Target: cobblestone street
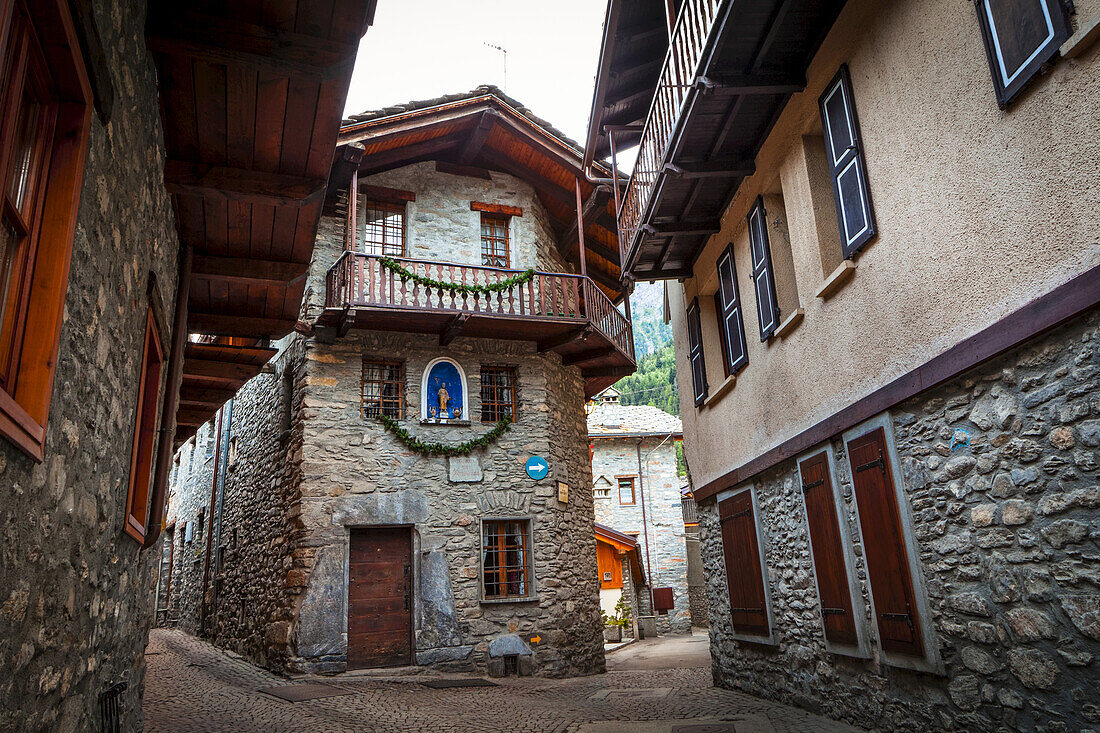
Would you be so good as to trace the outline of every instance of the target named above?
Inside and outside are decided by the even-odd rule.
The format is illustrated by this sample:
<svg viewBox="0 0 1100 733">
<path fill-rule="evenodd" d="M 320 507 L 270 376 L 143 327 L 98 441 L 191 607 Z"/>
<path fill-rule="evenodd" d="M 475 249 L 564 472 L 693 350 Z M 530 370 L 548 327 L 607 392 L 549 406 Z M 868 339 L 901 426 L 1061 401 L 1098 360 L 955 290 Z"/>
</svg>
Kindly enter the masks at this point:
<svg viewBox="0 0 1100 733">
<path fill-rule="evenodd" d="M 855 729 L 791 707 L 712 687 L 709 666 L 699 666 L 699 655 L 683 654 L 684 644 L 677 636 L 647 644 L 673 643 L 675 653 L 668 657 L 677 668 L 655 669 L 653 647 L 638 655 L 629 647 L 609 654 L 609 673 L 576 679 L 512 678 L 497 681 L 497 686 L 435 689 L 424 684 L 448 678 L 432 673 L 386 676 L 360 673 L 287 681 L 179 631 L 155 629 L 150 634 L 144 707 L 146 731 L 367 731 L 371 733 L 502 731 L 592 733 L 775 733 L 850 731 Z M 296 702 L 286 702 L 260 689 L 320 682 L 327 697 Z M 690 643 L 705 645 L 705 638 Z M 642 663 L 629 663 L 636 656 Z"/>
</svg>

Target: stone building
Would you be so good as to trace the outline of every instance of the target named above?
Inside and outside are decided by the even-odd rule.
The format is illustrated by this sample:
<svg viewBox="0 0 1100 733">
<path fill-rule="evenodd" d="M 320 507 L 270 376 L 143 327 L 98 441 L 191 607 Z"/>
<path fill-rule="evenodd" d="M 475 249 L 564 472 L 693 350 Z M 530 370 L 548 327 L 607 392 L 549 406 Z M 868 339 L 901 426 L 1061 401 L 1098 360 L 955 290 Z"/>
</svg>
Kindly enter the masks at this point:
<svg viewBox="0 0 1100 733">
<path fill-rule="evenodd" d="M 1100 178 L 1100 65 L 1095 44 L 1100 2 L 910 2 L 684 2 L 669 24 L 665 4 L 610 1 L 586 155 L 591 159 L 640 145 L 619 217 L 627 276 L 664 280 L 675 339 L 687 455 L 698 511 L 709 596 L 716 683 L 786 701 L 870 728 L 896 730 L 1083 730 L 1098 724 L 1095 690 L 1100 662 L 1100 580 L 1097 549 L 1100 296 Z M 637 38 L 671 38 L 673 65 L 661 66 L 667 50 Z"/>
<path fill-rule="evenodd" d="M 121 0 L 0 2 L 0 362 L 0 730 L 140 730 L 144 650 L 153 615 L 152 595 L 173 441 L 186 439 L 201 421 L 192 409 L 180 410 L 178 381 L 185 365 L 217 370 L 226 364 L 216 353 L 198 366 L 186 335 L 195 330 L 209 346 L 225 335 L 238 338 L 242 347 L 289 332 L 250 320 L 255 303 L 234 294 L 234 329 L 216 325 L 228 302 L 200 307 L 191 297 L 215 276 L 220 254 L 235 257 L 239 236 L 226 242 L 225 230 L 249 232 L 252 205 L 297 224 L 311 246 L 316 219 L 291 189 L 277 201 L 256 199 L 265 182 L 302 183 L 311 150 L 326 171 L 335 143 L 335 123 L 350 78 L 351 63 L 373 2 L 342 0 L 328 7 L 323 27 L 305 2 L 279 18 L 232 1 L 206 13 L 157 15 L 158 4 Z M 268 103 L 301 107 L 292 137 L 282 138 L 282 121 L 255 146 L 254 122 L 227 109 L 226 76 L 232 76 L 239 99 L 250 94 L 254 108 L 259 71 L 269 80 Z M 240 259 L 232 271 L 238 285 L 264 269 L 270 291 L 296 313 L 302 296 L 252 260 Z M 224 236 L 208 240 L 187 214 L 208 201 Z M 304 31 L 278 50 L 254 44 L 258 38 L 295 23 Z M 287 64 L 287 53 L 302 59 L 300 44 L 330 49 L 313 64 Z M 273 236 L 254 227 L 250 244 L 261 252 Z M 229 15 L 244 28 L 230 38 L 217 31 Z M 344 23 L 330 29 L 336 6 Z M 246 366 L 235 367 L 239 376 L 255 374 Z M 228 197 L 244 203 L 228 212 Z M 309 260 L 309 245 L 296 253 Z M 226 159 L 230 134 L 234 155 Z"/>
<path fill-rule="evenodd" d="M 612 387 L 597 395 L 587 418 L 593 481 L 593 502 L 596 522 L 637 538 L 653 596 L 652 606 L 647 591 L 640 614 L 656 613 L 658 632 L 690 632 L 692 621 L 690 611 L 686 534 L 681 502 L 681 481 L 677 469 L 676 445 L 682 438 L 681 420 L 650 405 L 621 405 L 619 393 Z M 618 599 L 613 592 L 602 591 L 600 602 L 609 615 Z"/>
<path fill-rule="evenodd" d="M 583 178 L 580 148 L 493 87 L 365 114 L 344 122 L 310 270 L 300 332 L 278 343 L 279 355 L 232 400 L 225 486 L 214 499 L 214 570 L 207 579 L 207 633 L 213 641 L 272 668 L 315 672 L 409 664 L 509 674 L 577 675 L 603 670 L 589 463 L 586 456 L 585 400 L 634 368 L 630 323 L 613 304 L 622 298 L 610 188 Z M 181 474 L 173 488 L 179 523 L 206 502 L 191 497 L 211 485 L 192 486 Z"/>
</svg>

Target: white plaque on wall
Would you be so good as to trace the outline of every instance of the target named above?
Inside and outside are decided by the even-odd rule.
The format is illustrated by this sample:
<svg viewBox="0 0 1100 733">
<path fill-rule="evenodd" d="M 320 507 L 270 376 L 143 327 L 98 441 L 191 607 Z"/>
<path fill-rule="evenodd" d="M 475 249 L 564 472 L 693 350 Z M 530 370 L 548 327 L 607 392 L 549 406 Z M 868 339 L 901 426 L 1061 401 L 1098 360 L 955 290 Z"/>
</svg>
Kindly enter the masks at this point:
<svg viewBox="0 0 1100 733">
<path fill-rule="evenodd" d="M 449 480 L 453 482 L 462 482 L 469 483 L 482 481 L 483 476 L 482 471 L 476 456 L 453 456 L 448 459 Z"/>
</svg>

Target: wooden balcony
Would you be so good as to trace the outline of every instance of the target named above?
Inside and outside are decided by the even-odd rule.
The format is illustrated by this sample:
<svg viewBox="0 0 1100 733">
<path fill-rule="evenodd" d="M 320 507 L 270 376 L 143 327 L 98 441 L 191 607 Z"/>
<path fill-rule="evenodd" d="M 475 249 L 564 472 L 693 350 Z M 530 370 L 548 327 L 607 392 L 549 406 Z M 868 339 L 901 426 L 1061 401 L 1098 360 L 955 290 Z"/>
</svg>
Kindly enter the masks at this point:
<svg viewBox="0 0 1100 733">
<path fill-rule="evenodd" d="M 431 334 L 438 335 L 440 345 L 446 345 L 459 336 L 534 341 L 540 352 L 553 351 L 560 354 L 564 364 L 580 367 L 588 397 L 636 370 L 631 323 L 590 278 L 572 274 L 536 272 L 531 280 L 490 294 L 453 292 L 404 279 L 383 265 L 379 256 L 347 252 L 328 270 L 325 309 L 318 324 L 338 327 L 341 334 L 352 328 Z M 420 260 L 393 258 L 411 273 L 438 281 L 484 286 L 504 281 L 524 271 Z"/>
</svg>

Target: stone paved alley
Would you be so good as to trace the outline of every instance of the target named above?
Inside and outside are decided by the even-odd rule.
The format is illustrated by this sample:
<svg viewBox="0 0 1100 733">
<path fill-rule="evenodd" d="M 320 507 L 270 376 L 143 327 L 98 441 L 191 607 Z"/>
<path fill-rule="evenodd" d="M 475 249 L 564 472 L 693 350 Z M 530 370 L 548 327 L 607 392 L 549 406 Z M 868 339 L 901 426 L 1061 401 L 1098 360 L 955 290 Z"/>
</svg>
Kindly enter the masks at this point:
<svg viewBox="0 0 1100 733">
<path fill-rule="evenodd" d="M 377 672 L 289 681 L 222 652 L 202 641 L 175 630 L 153 629 L 150 638 L 144 707 L 147 731 L 365 731 L 377 733 L 505 731 L 579 733 L 774 733 L 810 731 L 825 733 L 856 730 L 845 725 L 791 707 L 712 687 L 706 637 L 673 636 L 634 644 L 609 654 L 607 674 L 572 679 L 506 678 L 491 687 L 434 689 L 423 684 L 445 678 L 435 673 L 382 676 Z M 292 703 L 259 691 L 263 688 L 317 683 L 325 684 L 327 697 Z"/>
</svg>

